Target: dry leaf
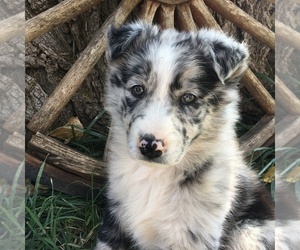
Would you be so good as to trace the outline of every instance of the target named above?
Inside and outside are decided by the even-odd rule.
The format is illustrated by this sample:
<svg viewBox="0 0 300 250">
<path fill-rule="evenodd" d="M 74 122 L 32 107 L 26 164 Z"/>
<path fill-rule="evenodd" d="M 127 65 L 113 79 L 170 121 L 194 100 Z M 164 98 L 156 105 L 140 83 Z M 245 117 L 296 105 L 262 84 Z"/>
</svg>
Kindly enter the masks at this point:
<svg viewBox="0 0 300 250">
<path fill-rule="evenodd" d="M 83 131 L 80 129 L 78 128 L 83 128 L 83 126 L 79 120 L 78 117 L 72 117 L 68 122 L 68 123 L 61 127 L 55 129 L 49 133 L 48 134 L 48 135 L 56 138 L 63 139 L 65 144 L 69 143 L 74 137 L 74 134 L 72 133 L 75 133 L 76 138 L 81 138 L 83 135 Z M 72 130 L 72 125 L 74 126 Z"/>
<path fill-rule="evenodd" d="M 275 178 L 275 166 L 273 166 L 269 168 L 267 172 L 263 175 L 262 180 L 267 183 L 271 183 Z"/>
<path fill-rule="evenodd" d="M 295 167 L 284 176 L 284 180 L 291 183 L 295 183 L 296 181 L 300 180 L 300 166 L 296 166 L 298 167 Z"/>
</svg>

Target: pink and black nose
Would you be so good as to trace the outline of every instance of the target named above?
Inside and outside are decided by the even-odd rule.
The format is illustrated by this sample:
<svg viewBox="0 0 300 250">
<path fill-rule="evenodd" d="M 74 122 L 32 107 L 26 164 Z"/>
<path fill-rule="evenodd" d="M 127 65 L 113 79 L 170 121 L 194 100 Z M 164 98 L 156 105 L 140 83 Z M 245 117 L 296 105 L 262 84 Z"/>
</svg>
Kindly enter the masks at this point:
<svg viewBox="0 0 300 250">
<path fill-rule="evenodd" d="M 154 135 L 150 134 L 146 134 L 141 137 L 139 147 L 141 154 L 150 159 L 156 158 L 162 155 L 164 148 L 164 144 L 163 140 L 159 139 L 156 139 Z"/>
</svg>

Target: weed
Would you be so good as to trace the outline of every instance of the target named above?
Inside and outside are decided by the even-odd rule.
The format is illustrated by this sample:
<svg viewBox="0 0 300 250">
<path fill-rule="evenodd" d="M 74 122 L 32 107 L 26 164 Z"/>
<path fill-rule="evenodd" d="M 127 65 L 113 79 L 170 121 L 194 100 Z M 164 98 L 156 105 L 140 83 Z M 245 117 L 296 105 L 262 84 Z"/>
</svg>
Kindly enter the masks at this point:
<svg viewBox="0 0 300 250">
<path fill-rule="evenodd" d="M 24 249 L 24 235 L 25 231 L 24 218 L 24 210 L 25 206 L 24 193 L 24 189 L 22 189 L 18 183 L 22 176 L 22 172 L 24 169 L 24 162 L 22 162 L 16 171 L 14 179 L 12 185 L 9 190 L 9 194 L 5 194 L 5 187 L 8 183 L 2 183 L 1 187 L 2 185 L 0 196 L 0 249 L 11 249 L 15 250 Z"/>
<path fill-rule="evenodd" d="M 39 171 L 37 178 L 33 195 L 26 193 L 26 243 L 26 249 L 44 250 L 45 249 L 62 249 L 66 250 L 70 249 L 92 249 L 95 242 L 95 233 L 99 225 L 101 212 L 102 191 L 97 196 L 93 196 L 93 191 L 91 199 L 85 199 L 81 197 L 71 196 L 54 190 L 53 188 L 46 193 L 42 194 L 39 193 L 39 183 L 43 170 L 45 162 L 44 162 Z"/>
</svg>

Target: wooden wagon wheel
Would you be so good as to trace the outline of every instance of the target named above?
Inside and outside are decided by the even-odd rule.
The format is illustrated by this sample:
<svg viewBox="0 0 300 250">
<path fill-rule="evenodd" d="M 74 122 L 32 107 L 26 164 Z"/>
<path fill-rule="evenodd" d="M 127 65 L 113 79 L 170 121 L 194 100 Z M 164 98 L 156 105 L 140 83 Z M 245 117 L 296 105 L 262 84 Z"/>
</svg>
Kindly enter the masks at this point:
<svg viewBox="0 0 300 250">
<path fill-rule="evenodd" d="M 164 28 L 171 28 L 175 27 L 180 29 L 196 31 L 200 27 L 212 27 L 217 29 L 221 29 L 209 10 L 212 9 L 272 49 L 275 47 L 275 37 L 274 33 L 240 9 L 229 0 L 162 0 L 158 1 L 146 0 L 122 0 L 120 4 L 101 27 L 53 92 L 45 102 L 42 107 L 32 118 L 27 127 L 33 135 L 28 144 L 29 147 L 40 150 L 45 155 L 47 151 L 57 156 L 59 148 L 55 151 L 51 147 L 45 148 L 45 143 L 56 144 L 55 140 L 43 135 L 49 128 L 57 118 L 61 112 L 105 51 L 107 44 L 106 33 L 110 24 L 119 25 L 125 22 L 129 14 L 140 4 L 140 18 L 151 22 L 156 21 Z M 274 136 L 274 115 L 275 105 L 274 100 L 250 69 L 248 69 L 242 80 L 243 84 L 265 113 L 265 116 L 246 134 L 240 138 L 241 145 L 246 155 L 251 153 L 252 149 L 261 146 L 269 140 L 273 140 Z M 80 0 L 76 1 L 66 0 L 27 21 L 25 27 L 27 43 L 44 34 L 56 26 L 61 24 L 101 2 L 101 0 Z M 72 157 L 76 157 L 84 159 L 90 162 L 89 168 L 82 170 L 82 164 L 79 166 L 68 166 L 67 160 L 62 161 L 57 166 L 61 166 L 74 174 L 87 176 L 90 171 L 100 178 L 105 176 L 105 170 L 102 171 L 94 170 L 98 168 L 104 168 L 105 163 L 101 162 L 97 163 L 77 152 L 68 149 Z M 36 165 L 38 160 L 27 153 L 27 162 L 32 165 Z M 55 160 L 48 159 L 49 168 L 55 168 L 53 163 L 59 161 L 59 156 Z M 64 144 L 58 147 L 65 148 Z"/>
</svg>

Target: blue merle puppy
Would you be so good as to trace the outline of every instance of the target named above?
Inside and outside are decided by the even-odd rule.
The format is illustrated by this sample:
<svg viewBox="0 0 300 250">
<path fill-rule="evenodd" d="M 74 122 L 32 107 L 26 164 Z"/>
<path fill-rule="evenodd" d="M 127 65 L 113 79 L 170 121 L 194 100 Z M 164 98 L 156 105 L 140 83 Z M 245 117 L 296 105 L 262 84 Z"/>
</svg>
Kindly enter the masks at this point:
<svg viewBox="0 0 300 250">
<path fill-rule="evenodd" d="M 247 68 L 249 53 L 246 45 L 214 30 L 202 29 L 198 32 L 179 32 L 172 29 L 162 30 L 157 26 L 138 21 L 117 28 L 112 26 L 108 33 L 108 44 L 107 57 L 109 67 L 106 97 L 106 109 L 112 117 L 111 134 L 108 157 L 108 174 L 107 213 L 98 234 L 98 240 L 95 249 L 128 249 L 129 243 L 138 249 L 185 250 L 227 249 L 234 250 L 251 250 L 274 249 L 274 217 L 273 206 L 269 196 L 253 171 L 246 165 L 239 147 L 235 131 L 235 123 L 239 119 L 238 106 L 239 98 L 237 84 Z"/>
</svg>

